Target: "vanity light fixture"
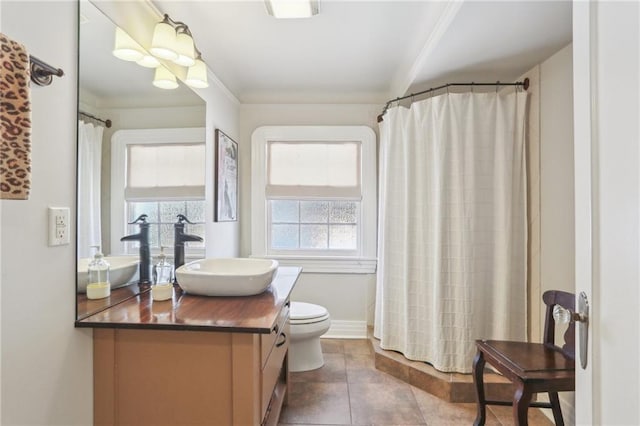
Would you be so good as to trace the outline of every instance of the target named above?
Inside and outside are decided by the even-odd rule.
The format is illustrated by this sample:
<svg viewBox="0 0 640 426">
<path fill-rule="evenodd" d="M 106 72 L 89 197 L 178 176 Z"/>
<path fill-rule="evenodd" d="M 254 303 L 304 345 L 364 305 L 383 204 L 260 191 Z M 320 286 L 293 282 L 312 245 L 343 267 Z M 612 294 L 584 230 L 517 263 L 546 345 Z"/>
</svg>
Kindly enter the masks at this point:
<svg viewBox="0 0 640 426">
<path fill-rule="evenodd" d="M 276 18 L 282 19 L 303 18 L 308 18 L 318 14 L 319 10 L 318 0 L 265 0 L 265 2 L 268 13 Z"/>
<path fill-rule="evenodd" d="M 112 52 L 114 56 L 122 60 L 129 61 L 137 61 L 142 60 L 145 55 L 144 49 L 123 30 L 116 26 L 114 48 Z"/>
<path fill-rule="evenodd" d="M 160 62 L 153 56 L 149 54 L 145 54 L 143 58 L 135 62 L 139 65 L 148 68 L 156 68 L 160 66 Z"/>
<path fill-rule="evenodd" d="M 163 89 L 174 89 L 178 87 L 176 76 L 169 70 L 163 66 L 158 66 L 155 71 L 155 74 L 153 82 L 153 86 Z"/>
<path fill-rule="evenodd" d="M 156 24 L 154 31 L 150 52 L 155 56 L 159 58 L 172 61 L 178 65 L 190 67 L 195 63 L 195 44 L 191 33 L 188 26 L 182 22 L 172 20 L 167 13 L 162 21 Z"/>
<path fill-rule="evenodd" d="M 204 88 L 208 87 L 207 73 L 207 69 L 206 64 L 202 61 L 200 52 L 198 52 L 198 55 L 193 66 L 190 67 L 189 66 L 185 83 L 191 87 L 198 88 Z"/>
<path fill-rule="evenodd" d="M 168 15 L 164 14 L 164 20 L 156 24 L 154 29 L 150 53 L 159 58 L 173 61 L 178 58 L 178 54 L 176 51 L 176 45 L 177 43 L 176 38 L 177 34 L 175 29 L 170 23 Z"/>
<path fill-rule="evenodd" d="M 176 51 L 178 55 L 177 59 L 174 60 L 175 63 L 182 66 L 189 67 L 193 66 L 196 62 L 195 53 L 195 48 L 193 39 L 186 25 L 182 30 L 177 32 L 176 39 Z"/>
<path fill-rule="evenodd" d="M 122 29 L 116 28 L 116 46 L 113 52 L 116 57 L 129 61 L 134 61 L 141 66 L 156 69 L 153 85 L 165 89 L 173 89 L 179 87 L 175 75 L 168 69 L 161 65 L 161 60 L 166 60 L 187 68 L 185 83 L 194 88 L 208 88 L 207 67 L 202 59 L 201 54 L 195 45 L 192 33 L 187 25 L 182 22 L 172 20 L 166 13 L 163 20 L 157 23 L 154 29 L 149 54 Z"/>
</svg>

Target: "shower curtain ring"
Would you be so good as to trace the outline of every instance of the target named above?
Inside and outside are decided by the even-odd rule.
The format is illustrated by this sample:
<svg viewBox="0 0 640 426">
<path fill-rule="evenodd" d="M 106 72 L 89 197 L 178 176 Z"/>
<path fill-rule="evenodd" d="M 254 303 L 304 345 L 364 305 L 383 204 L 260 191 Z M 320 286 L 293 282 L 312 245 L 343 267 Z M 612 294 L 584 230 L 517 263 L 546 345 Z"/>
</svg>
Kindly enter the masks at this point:
<svg viewBox="0 0 640 426">
<path fill-rule="evenodd" d="M 496 89 L 496 95 L 498 92 L 498 90 L 500 83 L 499 79 L 496 83 L 496 87 L 495 91 Z"/>
<path fill-rule="evenodd" d="M 474 93 L 474 87 L 475 83 L 473 82 L 471 82 L 471 93 Z"/>
</svg>

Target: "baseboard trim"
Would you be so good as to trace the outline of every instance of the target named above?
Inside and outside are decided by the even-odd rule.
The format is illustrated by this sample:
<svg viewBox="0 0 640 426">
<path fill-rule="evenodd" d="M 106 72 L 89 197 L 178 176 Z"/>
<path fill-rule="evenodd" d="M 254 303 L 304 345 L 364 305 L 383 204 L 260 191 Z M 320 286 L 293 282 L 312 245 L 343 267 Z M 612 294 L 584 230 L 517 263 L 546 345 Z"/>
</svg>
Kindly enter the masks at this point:
<svg viewBox="0 0 640 426">
<path fill-rule="evenodd" d="M 354 339 L 367 339 L 367 325 L 366 321 L 346 321 L 332 320 L 330 328 L 322 337 L 327 338 Z"/>
</svg>

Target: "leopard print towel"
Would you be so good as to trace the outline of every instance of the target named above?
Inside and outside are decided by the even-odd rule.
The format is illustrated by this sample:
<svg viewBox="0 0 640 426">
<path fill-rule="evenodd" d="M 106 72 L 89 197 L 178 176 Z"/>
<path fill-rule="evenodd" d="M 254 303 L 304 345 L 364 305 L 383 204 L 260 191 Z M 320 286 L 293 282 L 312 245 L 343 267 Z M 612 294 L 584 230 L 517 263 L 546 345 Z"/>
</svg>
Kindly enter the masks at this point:
<svg viewBox="0 0 640 426">
<path fill-rule="evenodd" d="M 25 200 L 29 198 L 31 167 L 31 109 L 29 85 L 30 77 L 29 56 L 24 46 L 14 41 L 0 32 L 0 129 L 2 137 L 0 149 L 0 199 L 12 199 Z"/>
</svg>

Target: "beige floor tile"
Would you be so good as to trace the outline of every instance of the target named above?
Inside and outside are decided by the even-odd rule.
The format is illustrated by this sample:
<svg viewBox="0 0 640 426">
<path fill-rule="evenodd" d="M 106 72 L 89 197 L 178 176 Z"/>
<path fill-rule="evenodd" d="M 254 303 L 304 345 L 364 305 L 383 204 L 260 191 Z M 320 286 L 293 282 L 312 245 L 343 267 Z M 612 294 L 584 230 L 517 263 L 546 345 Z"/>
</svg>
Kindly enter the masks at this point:
<svg viewBox="0 0 640 426">
<path fill-rule="evenodd" d="M 346 382 L 347 378 L 346 373 L 344 354 L 338 353 L 323 353 L 324 360 L 324 364 L 321 368 L 304 372 L 297 372 L 289 374 L 292 382 Z"/>
<path fill-rule="evenodd" d="M 345 339 L 343 342 L 344 351 L 346 355 L 346 353 L 350 353 L 355 354 L 353 353 L 368 354 L 373 353 L 369 340 L 365 339 Z"/>
<path fill-rule="evenodd" d="M 408 384 L 400 383 L 349 383 L 349 392 L 351 404 L 351 413 L 354 424 L 387 425 L 425 425 L 423 417 Z"/>
<path fill-rule="evenodd" d="M 286 424 L 342 425 L 351 425 L 351 418 L 349 406 L 349 395 L 346 383 L 294 382 L 290 384 L 290 394 L 288 404 L 284 407 L 281 415 L 280 422 Z"/>
<path fill-rule="evenodd" d="M 324 353 L 344 353 L 343 340 L 337 339 L 320 339 L 323 354 Z"/>
<path fill-rule="evenodd" d="M 488 406 L 488 411 L 491 411 L 500 421 L 503 426 L 511 426 L 514 424 L 513 419 L 512 408 L 507 406 Z M 528 422 L 529 426 L 549 426 L 555 423 L 549 419 L 543 414 L 541 409 L 530 408 L 528 414 Z"/>
<path fill-rule="evenodd" d="M 373 354 L 345 354 L 347 381 L 350 383 L 396 383 L 401 384 L 403 382 L 395 377 L 382 371 L 376 369 L 374 361 Z"/>
<path fill-rule="evenodd" d="M 474 422 L 477 412 L 477 407 L 475 403 L 450 403 L 438 398 L 431 394 L 415 387 L 411 387 L 417 402 L 417 403 L 428 426 L 447 426 L 470 425 Z M 487 411 L 486 426 L 501 426 L 500 422 L 493 413 Z"/>
</svg>

